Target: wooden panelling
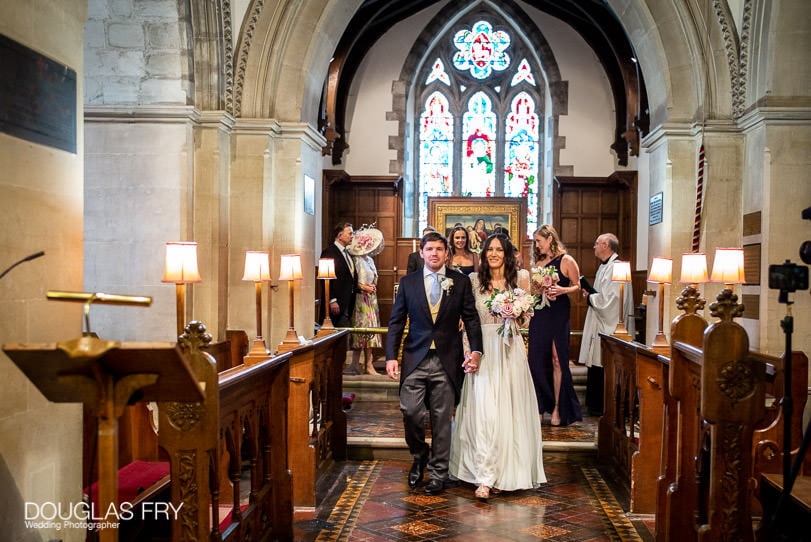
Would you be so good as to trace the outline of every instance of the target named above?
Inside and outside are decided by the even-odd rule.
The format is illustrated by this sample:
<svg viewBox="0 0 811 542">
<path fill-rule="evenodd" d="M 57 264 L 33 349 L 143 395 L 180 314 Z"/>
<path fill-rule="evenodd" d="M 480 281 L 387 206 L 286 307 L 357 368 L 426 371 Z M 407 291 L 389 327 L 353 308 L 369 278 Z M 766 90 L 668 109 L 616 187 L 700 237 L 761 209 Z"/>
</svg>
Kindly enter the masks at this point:
<svg viewBox="0 0 811 542">
<path fill-rule="evenodd" d="M 744 311 L 741 317 L 745 318 L 759 320 L 759 295 L 755 295 L 743 294 L 741 297 L 741 301 L 744 306 Z"/>
<path fill-rule="evenodd" d="M 636 191 L 636 172 L 618 172 L 608 177 L 556 177 L 556 189 L 553 195 L 554 223 L 568 252 L 578 263 L 581 274 L 593 280 L 600 263 L 594 255 L 593 248 L 594 241 L 602 233 L 615 233 L 620 241 L 620 256 L 624 259 L 631 259 L 635 253 Z M 581 295 L 572 295 L 571 330 L 582 330 L 587 306 Z M 573 337 L 570 344 L 570 356 L 576 360 L 579 355 L 579 337 Z M 634 288 L 635 306 L 641 298 L 641 292 Z"/>
<path fill-rule="evenodd" d="M 743 232 L 742 232 L 744 236 L 760 234 L 761 232 L 761 211 L 757 211 L 743 215 Z"/>
<path fill-rule="evenodd" d="M 393 176 L 350 176 L 344 172 L 325 170 L 324 175 L 325 194 L 324 198 L 325 234 L 323 240 L 324 245 L 332 241 L 331 236 L 332 226 L 339 221 L 346 221 L 352 223 L 356 230 L 365 224 L 374 224 L 384 235 L 384 250 L 374 258 L 378 274 L 378 301 L 381 325 L 386 327 L 393 302 L 392 291 L 396 278 L 395 267 L 397 263 L 397 239 L 402 229 L 402 202 L 401 193 L 397 190 L 399 177 Z"/>
<path fill-rule="evenodd" d="M 761 283 L 761 243 L 756 244 L 743 245 L 744 257 L 744 276 L 747 284 L 758 285 Z"/>
</svg>

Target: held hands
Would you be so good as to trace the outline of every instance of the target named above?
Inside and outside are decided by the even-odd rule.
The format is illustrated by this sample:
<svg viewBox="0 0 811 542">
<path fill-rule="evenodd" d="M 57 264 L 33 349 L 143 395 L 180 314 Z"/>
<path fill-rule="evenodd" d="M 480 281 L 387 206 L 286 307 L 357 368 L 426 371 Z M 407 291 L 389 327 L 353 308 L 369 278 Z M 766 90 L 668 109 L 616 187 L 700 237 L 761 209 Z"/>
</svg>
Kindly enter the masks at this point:
<svg viewBox="0 0 811 542">
<path fill-rule="evenodd" d="M 360 284 L 359 286 L 360 290 L 364 292 L 373 294 L 376 293 L 376 286 L 373 284 Z"/>
<path fill-rule="evenodd" d="M 479 367 L 481 353 L 477 352 L 465 352 L 465 358 L 462 364 L 465 373 L 469 373 L 477 371 Z"/>
<path fill-rule="evenodd" d="M 340 307 L 337 302 L 332 301 L 329 305 L 331 315 L 336 315 L 340 314 Z"/>
<path fill-rule="evenodd" d="M 386 372 L 389 377 L 393 380 L 399 380 L 400 374 L 399 364 L 398 364 L 397 360 L 387 360 L 386 365 Z"/>
</svg>

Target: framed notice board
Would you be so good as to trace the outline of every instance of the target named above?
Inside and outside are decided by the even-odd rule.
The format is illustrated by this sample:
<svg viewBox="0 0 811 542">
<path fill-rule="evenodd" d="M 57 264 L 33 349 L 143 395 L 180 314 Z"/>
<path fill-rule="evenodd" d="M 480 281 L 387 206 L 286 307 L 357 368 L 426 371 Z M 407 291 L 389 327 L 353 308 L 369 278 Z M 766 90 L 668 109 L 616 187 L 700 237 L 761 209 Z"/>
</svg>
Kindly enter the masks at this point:
<svg viewBox="0 0 811 542">
<path fill-rule="evenodd" d="M 64 150 L 72 153 L 76 152 L 77 96 L 75 71 L 44 56 L 0 34 L 0 131 L 15 137 Z"/>
</svg>

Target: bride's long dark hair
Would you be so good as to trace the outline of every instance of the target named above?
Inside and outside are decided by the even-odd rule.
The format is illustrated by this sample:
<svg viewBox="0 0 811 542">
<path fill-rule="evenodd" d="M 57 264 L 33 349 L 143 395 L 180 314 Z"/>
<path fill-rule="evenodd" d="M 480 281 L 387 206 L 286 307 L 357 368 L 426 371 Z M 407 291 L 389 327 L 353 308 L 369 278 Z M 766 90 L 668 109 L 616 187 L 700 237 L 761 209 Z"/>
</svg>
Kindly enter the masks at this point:
<svg viewBox="0 0 811 542">
<path fill-rule="evenodd" d="M 518 267 L 514 247 L 509 238 L 500 232 L 489 236 L 485 241 L 480 255 L 479 274 L 480 289 L 481 293 L 485 293 L 490 289 L 492 277 L 487 256 L 487 252 L 494 239 L 498 240 L 503 248 L 504 254 L 504 275 L 507 287 L 513 289 L 517 287 Z"/>
</svg>

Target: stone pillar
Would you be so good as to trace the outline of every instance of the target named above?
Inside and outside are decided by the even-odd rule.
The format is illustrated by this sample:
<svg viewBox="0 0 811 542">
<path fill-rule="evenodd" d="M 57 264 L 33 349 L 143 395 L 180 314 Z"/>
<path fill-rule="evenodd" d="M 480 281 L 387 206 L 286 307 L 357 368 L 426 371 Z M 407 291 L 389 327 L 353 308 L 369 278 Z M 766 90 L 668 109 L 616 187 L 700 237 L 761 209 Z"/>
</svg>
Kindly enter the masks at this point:
<svg viewBox="0 0 811 542">
<path fill-rule="evenodd" d="M 267 119 L 238 119 L 231 137 L 231 172 L 229 192 L 229 228 L 228 263 L 230 270 L 228 281 L 230 293 L 227 306 L 228 328 L 245 330 L 251 339 L 256 335 L 255 304 L 255 289 L 253 284 L 242 281 L 245 250 L 267 250 L 270 255 L 271 284 L 278 285 L 279 267 L 279 245 L 273 241 L 273 230 L 266 231 L 264 213 L 274 211 L 265 205 L 265 189 L 268 164 L 270 160 L 270 134 L 279 131 L 278 123 Z M 274 351 L 273 345 L 269 342 L 271 322 L 281 317 L 273 314 L 287 305 L 286 286 L 274 291 L 267 287 L 263 289 L 263 306 L 268 308 L 263 314 L 263 326 L 262 335 L 269 350 Z"/>
<path fill-rule="evenodd" d="M 804 265 L 799 258 L 799 248 L 803 241 L 811 240 L 811 221 L 801 219 L 802 210 L 811 207 L 811 159 L 807 150 L 811 147 L 811 124 L 807 112 L 799 108 L 764 107 L 754 110 L 740 120 L 747 134 L 745 153 L 746 166 L 744 180 L 744 213 L 761 211 L 761 234 L 746 238 L 748 242 L 761 244 L 761 259 L 760 264 L 761 284 L 753 294 L 759 294 L 760 327 L 756 330 L 759 350 L 777 355 L 784 351 L 785 336 L 779 324 L 786 314 L 786 306 L 777 302 L 778 291 L 768 289 L 768 268 L 770 264 L 782 264 L 786 259 Z M 811 297 L 807 291 L 790 294 L 794 321 L 793 350 L 811 351 Z"/>
<path fill-rule="evenodd" d="M 154 300 L 150 308 L 94 307 L 91 313 L 91 324 L 101 337 L 116 340 L 145 341 L 176 341 L 175 290 L 174 285 L 162 283 L 165 243 L 171 241 L 196 241 L 194 234 L 194 131 L 198 114 L 191 106 L 87 106 L 85 112 L 85 263 L 84 290 L 152 296 Z M 188 286 L 187 294 L 187 315 L 199 319 L 193 303 L 210 278 L 203 267 L 203 283 Z M 197 260 L 205 265 L 209 248 L 203 240 Z M 218 329 L 216 323 L 205 321 L 212 330 Z"/>
<path fill-rule="evenodd" d="M 234 122 L 230 115 L 221 111 L 202 112 L 194 130 L 193 164 L 194 168 L 193 210 L 192 217 L 193 239 L 198 242 L 198 265 L 204 282 L 195 286 L 192 302 L 194 318 L 204 323 L 216 340 L 224 340 L 228 322 L 227 308 L 231 290 L 229 276 L 231 272 L 242 278 L 242 264 L 230 271 L 228 251 L 230 236 L 229 220 L 230 214 L 230 192 L 231 147 L 230 135 Z M 252 328 L 247 328 L 249 335 Z"/>
<path fill-rule="evenodd" d="M 280 254 L 297 253 L 301 255 L 303 278 L 296 286 L 295 311 L 295 326 L 297 333 L 309 339 L 314 335 L 315 313 L 314 309 L 315 289 L 315 271 L 318 255 L 315 251 L 321 232 L 316 230 L 316 215 L 320 213 L 320 197 L 313 201 L 315 211 L 312 215 L 305 211 L 305 196 L 304 179 L 305 175 L 314 179 L 314 194 L 321 195 L 322 163 L 321 150 L 326 143 L 324 137 L 309 124 L 297 122 L 279 122 L 279 131 L 270 135 L 270 158 L 265 183 L 264 195 L 267 209 L 264 215 L 264 230 L 266 239 L 273 239 L 274 249 L 273 260 L 277 270 Z M 289 315 L 285 303 L 288 298 L 277 294 L 274 299 L 271 324 L 270 345 L 273 351 L 287 331 Z M 287 285 L 280 285 L 279 293 L 287 294 Z"/>
<path fill-rule="evenodd" d="M 655 129 L 642 142 L 643 149 L 649 154 L 649 193 L 651 197 L 661 192 L 663 204 L 663 219 L 661 223 L 648 227 L 648 260 L 643 267 L 649 269 L 651 259 L 657 256 L 673 258 L 673 285 L 665 288 L 664 332 L 669 336 L 669 322 L 676 316 L 675 301 L 682 289 L 680 284 L 681 254 L 691 252 L 695 213 L 699 150 L 703 139 L 705 150 L 704 187 L 699 251 L 707 253 L 709 271 L 711 271 L 715 247 L 740 247 L 742 243 L 742 221 L 741 217 L 742 193 L 743 137 L 730 123 L 715 123 L 702 127 L 680 124 L 668 124 Z M 648 303 L 646 337 L 655 337 L 658 325 L 658 303 Z M 713 300 L 723 285 L 707 284 L 700 287 L 705 298 Z M 742 290 L 738 287 L 735 292 L 740 295 Z"/>
</svg>

